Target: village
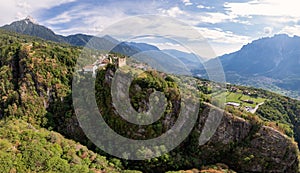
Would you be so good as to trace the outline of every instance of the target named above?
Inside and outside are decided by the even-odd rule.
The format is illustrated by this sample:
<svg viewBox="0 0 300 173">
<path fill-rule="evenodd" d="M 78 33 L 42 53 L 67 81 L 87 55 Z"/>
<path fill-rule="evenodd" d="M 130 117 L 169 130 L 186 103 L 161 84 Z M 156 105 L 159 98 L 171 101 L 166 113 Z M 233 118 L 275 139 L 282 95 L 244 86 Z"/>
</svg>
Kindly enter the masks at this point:
<svg viewBox="0 0 300 173">
<path fill-rule="evenodd" d="M 230 86 L 227 91 L 227 95 L 226 98 L 228 102 L 227 101 L 226 105 L 236 107 L 234 108 L 239 108 L 251 113 L 254 114 L 261 105 L 264 104 L 264 103 L 266 99 L 262 98 L 258 96 L 257 91 L 250 91 L 246 89 L 240 89 L 234 86 Z"/>
<path fill-rule="evenodd" d="M 149 66 L 144 63 L 133 61 L 135 60 L 131 60 L 130 63 L 127 63 L 127 59 L 129 59 L 125 56 L 117 56 L 113 54 L 100 54 L 95 62 L 91 64 L 85 66 L 81 69 L 78 71 L 85 73 L 92 73 L 92 77 L 96 77 L 96 74 L 97 70 L 103 68 L 109 64 L 113 64 L 116 65 L 117 68 L 122 68 L 120 67 L 128 66 L 132 67 L 136 69 L 140 69 L 144 70 L 151 69 Z M 94 56 L 95 58 L 95 55 Z"/>
<path fill-rule="evenodd" d="M 126 66 L 126 56 L 119 57 L 112 54 L 101 54 L 96 61 L 92 64 L 84 66 L 80 71 L 86 73 L 92 73 L 92 76 L 95 77 L 96 77 L 96 73 L 97 69 L 102 68 L 109 64 L 114 64 L 119 68 L 125 66 Z"/>
</svg>

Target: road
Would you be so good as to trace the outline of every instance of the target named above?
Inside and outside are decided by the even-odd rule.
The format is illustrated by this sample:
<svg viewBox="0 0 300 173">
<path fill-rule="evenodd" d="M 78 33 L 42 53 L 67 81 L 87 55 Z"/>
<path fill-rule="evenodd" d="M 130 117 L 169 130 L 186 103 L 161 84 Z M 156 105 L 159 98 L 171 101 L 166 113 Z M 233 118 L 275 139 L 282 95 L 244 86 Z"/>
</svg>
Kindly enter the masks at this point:
<svg viewBox="0 0 300 173">
<path fill-rule="evenodd" d="M 261 103 L 260 103 L 257 105 L 256 106 L 254 109 L 250 110 L 250 113 L 254 114 L 257 110 L 259 107 L 260 106 L 265 103 L 263 102 Z"/>
</svg>

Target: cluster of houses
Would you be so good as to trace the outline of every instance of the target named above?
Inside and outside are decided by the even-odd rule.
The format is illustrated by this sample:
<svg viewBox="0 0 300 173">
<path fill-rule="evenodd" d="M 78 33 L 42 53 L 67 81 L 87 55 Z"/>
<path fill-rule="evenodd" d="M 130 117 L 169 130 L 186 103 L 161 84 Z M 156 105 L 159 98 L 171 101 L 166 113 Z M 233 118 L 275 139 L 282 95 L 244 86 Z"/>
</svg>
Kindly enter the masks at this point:
<svg viewBox="0 0 300 173">
<path fill-rule="evenodd" d="M 251 91 L 246 90 L 242 90 L 242 94 L 244 95 L 255 96 L 253 97 L 257 96 L 257 92 L 255 90 L 254 93 L 249 92 Z M 238 108 L 242 105 L 240 103 L 232 102 L 227 102 L 226 105 L 236 107 L 234 108 Z M 244 110 L 247 112 L 249 112 L 254 113 L 256 110 L 256 108 L 252 108 L 251 106 L 244 106 Z M 232 87 L 228 88 L 228 91 L 233 92 L 234 92 L 234 93 L 239 91 L 240 90 L 236 87 L 234 86 L 230 86 Z M 250 104 L 254 104 L 255 102 L 252 100 L 241 100 L 242 102 Z"/>
<path fill-rule="evenodd" d="M 232 102 L 227 102 L 226 105 L 235 107 L 239 107 L 240 105 L 240 103 Z"/>
<path fill-rule="evenodd" d="M 118 57 L 111 54 L 101 54 L 98 58 L 93 64 L 87 65 L 82 68 L 82 71 L 85 73 L 92 73 L 92 76 L 95 77 L 96 75 L 96 70 L 99 68 L 104 67 L 108 64 L 114 64 L 119 68 L 125 66 L 126 66 L 126 57 Z"/>
<path fill-rule="evenodd" d="M 236 108 L 238 108 L 242 105 L 240 103 L 232 102 L 227 102 L 226 105 L 228 106 L 232 106 Z M 246 112 L 251 112 L 251 113 L 256 109 L 251 107 L 251 106 L 245 106 L 244 109 Z M 242 101 L 247 103 L 254 104 L 254 101 L 250 100 L 242 100 Z"/>
<path fill-rule="evenodd" d="M 246 90 L 242 90 L 242 92 L 244 95 L 255 96 L 253 97 L 257 96 L 257 91 L 255 91 L 251 93 L 250 91 Z M 234 92 L 238 92 L 239 89 L 237 87 L 233 86 L 229 88 L 228 91 L 236 93 Z"/>
</svg>

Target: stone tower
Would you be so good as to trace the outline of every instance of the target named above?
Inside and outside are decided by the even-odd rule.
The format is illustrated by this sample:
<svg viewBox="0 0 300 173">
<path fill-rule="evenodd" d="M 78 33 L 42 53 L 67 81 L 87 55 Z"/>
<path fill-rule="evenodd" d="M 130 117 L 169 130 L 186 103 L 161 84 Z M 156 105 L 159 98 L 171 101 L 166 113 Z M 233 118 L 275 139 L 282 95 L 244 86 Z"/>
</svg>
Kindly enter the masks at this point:
<svg viewBox="0 0 300 173">
<path fill-rule="evenodd" d="M 126 66 L 126 57 L 119 57 L 117 60 L 117 66 L 120 67 Z"/>
</svg>

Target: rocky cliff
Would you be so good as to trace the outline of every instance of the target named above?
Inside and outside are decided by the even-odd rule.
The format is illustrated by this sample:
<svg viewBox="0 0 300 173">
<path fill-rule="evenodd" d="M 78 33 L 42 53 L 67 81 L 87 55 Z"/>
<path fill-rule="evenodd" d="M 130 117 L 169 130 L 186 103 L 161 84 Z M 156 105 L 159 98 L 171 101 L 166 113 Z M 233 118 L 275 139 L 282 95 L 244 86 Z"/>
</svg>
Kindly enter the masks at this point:
<svg viewBox="0 0 300 173">
<path fill-rule="evenodd" d="M 250 121 L 240 118 L 228 113 L 224 113 L 221 123 L 212 138 L 204 145 L 199 147 L 199 149 L 205 152 L 198 156 L 204 159 L 208 157 L 221 157 L 220 161 L 225 163 L 238 172 L 298 172 L 298 149 L 297 144 L 285 135 L 275 129 L 262 125 L 254 119 Z M 206 104 L 204 111 L 200 114 L 198 127 L 199 131 L 208 114 L 208 111 L 212 109 L 218 114 L 222 114 L 222 111 L 210 104 Z M 217 153 L 219 152 L 223 153 L 220 155 L 210 153 Z"/>
<path fill-rule="evenodd" d="M 226 112 L 208 103 L 202 102 L 197 122 L 189 137 L 179 146 L 175 150 L 171 152 L 169 160 L 164 167 L 174 169 L 169 163 L 176 163 L 179 168 L 198 168 L 202 165 L 220 163 L 225 163 L 232 169 L 238 172 L 299 172 L 298 150 L 297 143 L 282 133 L 270 127 L 264 126 L 262 122 L 254 115 L 246 120 Z M 217 120 L 219 116 L 223 116 L 221 122 L 214 134 L 204 145 L 199 145 L 199 138 L 204 126 Z M 109 68 L 102 72 L 102 76 L 101 83 L 105 89 L 105 93 L 109 94 L 110 90 L 111 80 L 114 76 L 114 69 Z M 135 129 L 135 136 L 128 136 L 126 137 L 145 136 L 152 131 L 155 131 L 155 126 L 153 127 L 143 128 L 142 133 L 139 133 L 140 129 Z M 151 172 L 161 171 L 158 165 L 147 165 L 151 168 L 143 171 Z M 126 129 L 119 129 L 120 131 L 131 128 L 128 124 L 119 126 L 115 120 L 110 126 L 124 127 Z M 106 100 L 102 97 L 98 99 L 101 108 L 101 102 L 110 103 L 110 99 Z M 169 124 L 174 124 L 174 119 L 167 124 L 162 124 L 162 129 L 167 129 Z M 113 106 L 101 111 L 115 112 Z M 142 86 L 134 86 L 131 88 L 139 88 Z M 111 114 L 108 116 L 119 116 Z M 135 91 L 136 95 L 140 93 Z M 158 74 L 158 78 L 162 78 Z M 208 119 L 208 114 L 211 117 Z M 148 103 L 145 100 L 143 102 Z"/>
</svg>

